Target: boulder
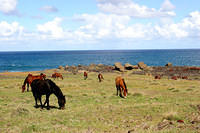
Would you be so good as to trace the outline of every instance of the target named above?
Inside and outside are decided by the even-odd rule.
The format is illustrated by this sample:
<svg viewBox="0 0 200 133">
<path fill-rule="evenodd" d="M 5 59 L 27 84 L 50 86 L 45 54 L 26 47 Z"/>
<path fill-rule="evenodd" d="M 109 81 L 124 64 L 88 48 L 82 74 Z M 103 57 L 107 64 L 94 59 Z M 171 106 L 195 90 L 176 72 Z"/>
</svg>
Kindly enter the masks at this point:
<svg viewBox="0 0 200 133">
<path fill-rule="evenodd" d="M 63 68 L 66 70 L 70 67 L 67 65 Z"/>
<path fill-rule="evenodd" d="M 103 67 L 105 65 L 101 64 L 96 65 L 99 67 Z"/>
<path fill-rule="evenodd" d="M 70 66 L 73 68 L 71 69 L 76 69 L 76 66 L 74 65 Z"/>
<path fill-rule="evenodd" d="M 96 67 L 95 66 L 97 65 L 92 63 L 88 66 Z"/>
<path fill-rule="evenodd" d="M 128 63 L 127 63 L 124 65 L 125 69 L 130 70 L 134 69 L 133 68 L 133 65 L 132 65 Z"/>
<path fill-rule="evenodd" d="M 143 63 L 145 62 L 139 62 L 138 65 L 139 68 L 143 70 L 146 68 L 147 68 L 147 65 Z"/>
<path fill-rule="evenodd" d="M 63 70 L 65 68 L 63 66 L 59 66 L 58 69 Z"/>
<path fill-rule="evenodd" d="M 172 67 L 172 63 L 169 62 L 164 66 L 168 67 Z"/>
<path fill-rule="evenodd" d="M 117 62 L 113 65 L 115 66 L 115 70 L 117 70 L 123 72 L 124 72 L 124 66 L 121 66 L 123 65 L 119 62 Z"/>
<path fill-rule="evenodd" d="M 134 69 L 138 69 L 139 68 L 138 65 L 133 65 L 132 68 Z"/>
</svg>

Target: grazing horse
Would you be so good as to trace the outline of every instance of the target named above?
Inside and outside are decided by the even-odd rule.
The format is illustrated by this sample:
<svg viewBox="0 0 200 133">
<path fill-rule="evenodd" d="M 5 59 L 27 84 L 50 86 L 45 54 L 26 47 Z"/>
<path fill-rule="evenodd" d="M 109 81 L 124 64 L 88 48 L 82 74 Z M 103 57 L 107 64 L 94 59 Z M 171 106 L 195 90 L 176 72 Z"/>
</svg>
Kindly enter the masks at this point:
<svg viewBox="0 0 200 133">
<path fill-rule="evenodd" d="M 178 79 L 177 76 L 172 76 L 171 79 L 176 80 Z"/>
<path fill-rule="evenodd" d="M 99 82 L 100 82 L 104 79 L 102 74 L 100 72 L 98 75 Z"/>
<path fill-rule="evenodd" d="M 63 80 L 63 77 L 61 73 L 54 72 L 56 73 L 52 74 L 52 78 L 56 79 L 57 77 L 57 79 L 60 78 Z"/>
<path fill-rule="evenodd" d="M 39 75 L 32 76 L 34 75 L 30 74 L 27 74 L 29 75 L 25 78 L 24 83 L 22 86 L 22 92 L 24 92 L 26 88 L 26 83 L 27 85 L 27 91 L 29 91 L 29 86 L 32 82 L 33 80 L 37 79 L 44 80 L 46 77 L 46 75 L 42 73 Z"/>
<path fill-rule="evenodd" d="M 161 75 L 157 75 L 153 78 L 156 79 L 161 79 Z"/>
<path fill-rule="evenodd" d="M 42 109 L 47 103 L 47 109 L 51 109 L 49 107 L 49 98 L 52 93 L 57 97 L 59 106 L 60 109 L 64 109 L 66 101 L 65 97 L 62 92 L 60 88 L 52 81 L 50 79 L 42 80 L 37 79 L 35 80 L 31 83 L 32 91 L 32 93 L 35 99 L 35 107 L 38 107 L 37 100 L 39 99 L 41 106 Z M 42 99 L 41 101 L 42 95 L 46 95 L 46 99 L 44 105 L 42 105 Z"/>
<path fill-rule="evenodd" d="M 116 83 L 117 95 L 118 97 L 118 91 L 120 91 L 120 97 L 126 98 L 128 91 L 126 84 L 123 78 L 119 76 L 120 77 L 116 77 L 115 82 Z M 122 90 L 124 93 L 125 94 L 122 94 Z"/>
<path fill-rule="evenodd" d="M 89 77 L 88 76 L 87 72 L 84 72 L 84 78 L 85 80 Z"/>
</svg>

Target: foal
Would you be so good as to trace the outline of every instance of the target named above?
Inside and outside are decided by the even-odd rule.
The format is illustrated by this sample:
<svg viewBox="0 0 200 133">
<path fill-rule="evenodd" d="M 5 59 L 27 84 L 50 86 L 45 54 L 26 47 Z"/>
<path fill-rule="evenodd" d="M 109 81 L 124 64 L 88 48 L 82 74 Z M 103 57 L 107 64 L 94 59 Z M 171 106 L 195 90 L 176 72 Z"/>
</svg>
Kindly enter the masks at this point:
<svg viewBox="0 0 200 133">
<path fill-rule="evenodd" d="M 100 82 L 104 79 L 102 74 L 100 72 L 98 75 L 99 82 Z"/>
<path fill-rule="evenodd" d="M 88 76 L 87 72 L 84 72 L 84 79 L 85 81 L 88 77 Z"/>
<path fill-rule="evenodd" d="M 125 98 L 126 98 L 128 91 L 126 84 L 123 78 L 119 76 L 120 77 L 116 77 L 115 82 L 116 83 L 117 95 L 118 97 L 118 90 L 120 93 L 120 97 Z M 122 90 L 123 92 L 125 94 L 122 94 Z"/>
<path fill-rule="evenodd" d="M 60 78 L 63 80 L 63 77 L 61 73 L 54 72 L 56 73 L 52 74 L 52 78 L 56 79 L 57 77 L 57 79 Z"/>
</svg>

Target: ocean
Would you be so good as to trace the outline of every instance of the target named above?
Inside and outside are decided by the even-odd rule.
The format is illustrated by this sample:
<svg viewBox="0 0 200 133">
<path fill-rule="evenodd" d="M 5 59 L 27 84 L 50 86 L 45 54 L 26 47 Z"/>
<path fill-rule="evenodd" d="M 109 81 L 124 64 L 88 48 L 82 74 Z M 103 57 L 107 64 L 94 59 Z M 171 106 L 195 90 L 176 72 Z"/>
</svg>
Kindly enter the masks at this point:
<svg viewBox="0 0 200 133">
<path fill-rule="evenodd" d="M 0 52 L 0 72 L 7 71 L 31 71 L 48 69 L 57 68 L 61 65 L 63 66 L 68 65 L 68 66 L 81 64 L 82 65 L 88 65 L 92 63 L 97 64 L 113 65 L 116 62 L 121 62 L 122 64 L 129 63 L 134 65 L 141 61 L 150 66 L 163 66 L 170 61 L 174 66 L 200 66 L 200 49 L 180 49 L 178 50 L 99 50 L 77 51 L 44 51 L 10 52 Z"/>
</svg>

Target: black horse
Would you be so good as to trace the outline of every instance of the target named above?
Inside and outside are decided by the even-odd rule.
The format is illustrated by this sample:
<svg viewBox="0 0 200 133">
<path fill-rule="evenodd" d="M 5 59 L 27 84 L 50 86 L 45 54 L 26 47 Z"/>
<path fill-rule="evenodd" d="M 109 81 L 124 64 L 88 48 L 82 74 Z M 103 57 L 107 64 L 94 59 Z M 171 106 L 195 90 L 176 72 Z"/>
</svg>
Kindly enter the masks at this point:
<svg viewBox="0 0 200 133">
<path fill-rule="evenodd" d="M 59 108 L 62 109 L 64 109 L 66 101 L 65 97 L 62 92 L 60 88 L 52 81 L 49 79 L 43 80 L 38 79 L 34 80 L 31 84 L 32 92 L 35 99 L 35 105 L 36 109 L 38 107 L 37 100 L 38 99 L 39 99 L 41 106 L 42 109 L 47 103 L 47 109 L 51 109 L 49 107 L 49 98 L 52 93 L 55 94 L 58 99 Z M 42 105 L 42 101 L 41 99 L 42 95 L 46 95 L 46 100 L 44 104 L 45 105 Z"/>
</svg>

